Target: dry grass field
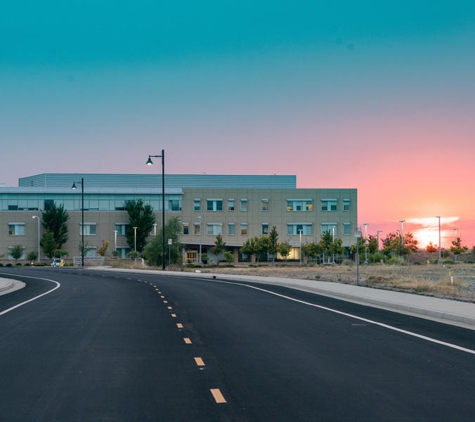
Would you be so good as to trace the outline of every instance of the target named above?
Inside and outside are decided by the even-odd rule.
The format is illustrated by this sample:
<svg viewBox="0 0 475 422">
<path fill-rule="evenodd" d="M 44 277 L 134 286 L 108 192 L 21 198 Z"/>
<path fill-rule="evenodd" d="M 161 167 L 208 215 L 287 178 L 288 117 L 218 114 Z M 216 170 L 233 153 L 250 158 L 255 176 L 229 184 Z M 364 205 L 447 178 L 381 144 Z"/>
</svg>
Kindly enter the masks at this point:
<svg viewBox="0 0 475 422">
<path fill-rule="evenodd" d="M 432 264 L 420 265 L 396 265 L 374 264 L 366 265 L 359 265 L 359 284 L 371 287 L 407 291 L 419 294 L 433 295 L 439 297 L 448 297 L 453 299 L 475 301 L 475 264 L 436 265 Z M 277 277 L 347 283 L 356 284 L 356 265 L 347 265 L 307 266 L 289 265 L 285 266 L 280 264 L 272 265 L 227 267 L 223 266 L 206 268 L 199 270 L 204 273 L 213 273 L 246 275 L 266 277 Z M 187 271 L 194 271 L 192 268 Z"/>
</svg>

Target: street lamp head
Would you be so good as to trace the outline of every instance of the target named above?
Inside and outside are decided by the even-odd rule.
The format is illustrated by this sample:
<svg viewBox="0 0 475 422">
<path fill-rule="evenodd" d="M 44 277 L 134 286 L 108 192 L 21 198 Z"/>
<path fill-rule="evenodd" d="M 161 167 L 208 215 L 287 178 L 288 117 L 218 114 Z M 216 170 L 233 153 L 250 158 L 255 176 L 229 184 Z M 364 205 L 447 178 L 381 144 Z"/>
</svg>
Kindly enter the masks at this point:
<svg viewBox="0 0 475 422">
<path fill-rule="evenodd" d="M 151 157 L 150 154 L 146 163 L 146 165 L 153 165 L 153 160 L 152 162 Z"/>
<path fill-rule="evenodd" d="M 71 189 L 76 190 L 77 189 L 76 184 L 76 182 L 73 182 L 73 184 L 71 188 Z"/>
</svg>

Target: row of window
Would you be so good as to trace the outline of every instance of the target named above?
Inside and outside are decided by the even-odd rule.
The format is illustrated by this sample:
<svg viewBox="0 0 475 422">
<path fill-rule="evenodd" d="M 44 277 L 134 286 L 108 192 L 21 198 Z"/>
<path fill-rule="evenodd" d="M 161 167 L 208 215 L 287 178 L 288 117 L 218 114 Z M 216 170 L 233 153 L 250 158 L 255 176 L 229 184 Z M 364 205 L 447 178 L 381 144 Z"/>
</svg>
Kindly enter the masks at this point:
<svg viewBox="0 0 475 422">
<path fill-rule="evenodd" d="M 313 223 L 287 223 L 287 235 L 313 235 Z M 205 235 L 215 236 L 220 234 L 223 235 L 223 223 L 206 223 Z M 338 235 L 338 223 L 321 223 L 321 233 L 330 232 L 334 235 Z M 231 222 L 227 224 L 227 235 L 236 235 L 236 223 Z M 248 235 L 248 223 L 239 223 L 239 233 L 242 235 Z M 351 235 L 351 223 L 343 223 L 343 235 Z M 269 223 L 261 223 L 261 235 L 269 235 Z M 193 223 L 193 234 L 198 237 L 201 233 L 201 225 L 198 223 Z M 190 223 L 183 223 L 183 235 L 190 235 Z"/>
<path fill-rule="evenodd" d="M 313 210 L 313 199 L 287 199 L 287 211 L 298 211 L 307 212 Z M 218 199 L 206 199 L 206 211 L 223 211 L 223 206 L 224 200 L 220 198 Z M 338 211 L 338 199 L 322 199 L 320 211 Z M 228 198 L 226 205 L 226 210 L 231 212 L 236 210 L 236 200 L 232 198 Z M 248 212 L 248 201 L 245 197 L 239 200 L 239 210 L 242 212 Z M 266 198 L 261 198 L 261 211 L 269 211 L 269 200 Z M 342 199 L 342 207 L 343 211 L 350 211 L 351 205 L 351 201 L 348 199 Z M 195 198 L 193 207 L 194 211 L 201 211 L 201 198 Z"/>
<path fill-rule="evenodd" d="M 287 235 L 313 235 L 313 223 L 287 223 Z M 25 223 L 9 223 L 8 233 L 12 236 L 25 236 Z M 219 234 L 223 234 L 223 223 L 206 223 L 206 235 L 210 235 L 214 236 Z M 321 233 L 329 231 L 336 236 L 338 233 L 338 223 L 321 223 Z M 84 223 L 84 235 L 92 236 L 97 234 L 97 223 Z M 128 223 L 115 223 L 115 234 L 125 236 Z M 227 224 L 227 235 L 236 235 L 236 224 L 232 222 Z M 241 235 L 248 235 L 248 223 L 239 223 L 239 231 Z M 351 235 L 351 223 L 343 223 L 343 235 Z M 269 223 L 261 223 L 261 234 L 265 235 L 269 234 Z M 183 235 L 190 235 L 190 223 L 183 223 Z M 201 227 L 201 223 L 194 223 L 194 235 L 200 235 Z M 79 224 L 79 234 L 81 234 L 82 224 Z M 155 233 L 150 233 L 154 235 Z"/>
</svg>

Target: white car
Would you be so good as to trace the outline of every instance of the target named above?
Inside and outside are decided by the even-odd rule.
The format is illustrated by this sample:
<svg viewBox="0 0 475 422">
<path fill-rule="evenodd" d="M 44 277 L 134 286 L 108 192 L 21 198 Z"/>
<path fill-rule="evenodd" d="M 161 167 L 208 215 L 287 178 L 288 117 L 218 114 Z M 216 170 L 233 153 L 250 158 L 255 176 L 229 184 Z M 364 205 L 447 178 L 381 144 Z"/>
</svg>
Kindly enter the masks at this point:
<svg viewBox="0 0 475 422">
<path fill-rule="evenodd" d="M 51 262 L 51 266 L 54 267 L 60 267 L 61 265 L 61 260 L 58 258 L 54 258 Z"/>
</svg>

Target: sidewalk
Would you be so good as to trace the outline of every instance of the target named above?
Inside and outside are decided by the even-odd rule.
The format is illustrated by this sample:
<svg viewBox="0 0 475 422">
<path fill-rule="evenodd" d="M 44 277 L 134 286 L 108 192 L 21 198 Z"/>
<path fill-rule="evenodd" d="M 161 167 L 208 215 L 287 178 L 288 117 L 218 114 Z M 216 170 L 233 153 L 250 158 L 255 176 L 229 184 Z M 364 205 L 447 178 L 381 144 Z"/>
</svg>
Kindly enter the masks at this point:
<svg viewBox="0 0 475 422">
<path fill-rule="evenodd" d="M 16 290 L 23 288 L 25 285 L 25 283 L 15 280 L 10 279 L 0 278 L 0 296 L 4 294 L 10 293 Z"/>
</svg>

